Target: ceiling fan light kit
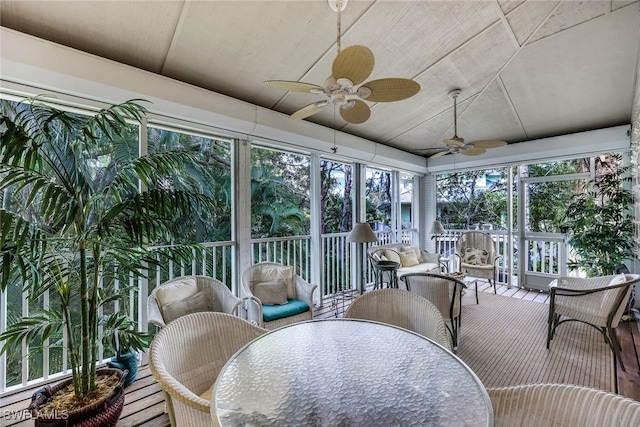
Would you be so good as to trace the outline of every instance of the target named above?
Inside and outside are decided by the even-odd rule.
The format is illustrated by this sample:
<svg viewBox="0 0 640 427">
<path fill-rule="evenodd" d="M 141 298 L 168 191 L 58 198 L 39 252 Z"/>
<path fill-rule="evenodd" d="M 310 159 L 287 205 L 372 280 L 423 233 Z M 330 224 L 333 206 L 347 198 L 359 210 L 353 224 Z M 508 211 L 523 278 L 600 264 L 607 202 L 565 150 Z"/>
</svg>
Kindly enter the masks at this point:
<svg viewBox="0 0 640 427">
<path fill-rule="evenodd" d="M 337 40 L 338 54 L 332 63 L 332 74 L 326 80 L 323 86 L 309 83 L 279 80 L 264 81 L 265 86 L 280 90 L 318 94 L 324 96 L 325 100 L 313 103 L 303 107 L 291 115 L 290 119 L 302 119 L 317 113 L 331 103 L 339 107 L 339 113 L 346 122 L 353 124 L 363 123 L 369 119 L 371 112 L 369 105 L 364 100 L 372 102 L 392 102 L 406 99 L 418 93 L 421 86 L 413 80 L 401 78 L 384 78 L 363 83 L 371 75 L 375 62 L 374 56 L 370 49 L 362 45 L 352 45 L 340 51 L 340 21 L 341 11 L 345 9 L 348 0 L 328 0 L 329 5 L 338 15 L 338 33 Z"/>
<path fill-rule="evenodd" d="M 454 113 L 454 137 L 442 140 L 447 147 L 447 148 L 430 156 L 429 159 L 435 159 L 448 154 L 479 155 L 486 153 L 487 149 L 500 147 L 508 144 L 507 142 L 498 140 L 481 140 L 465 143 L 464 138 L 459 137 L 457 134 L 457 99 L 461 93 L 461 89 L 455 89 L 449 92 L 448 96 L 453 99 L 454 103 L 453 109 Z"/>
</svg>

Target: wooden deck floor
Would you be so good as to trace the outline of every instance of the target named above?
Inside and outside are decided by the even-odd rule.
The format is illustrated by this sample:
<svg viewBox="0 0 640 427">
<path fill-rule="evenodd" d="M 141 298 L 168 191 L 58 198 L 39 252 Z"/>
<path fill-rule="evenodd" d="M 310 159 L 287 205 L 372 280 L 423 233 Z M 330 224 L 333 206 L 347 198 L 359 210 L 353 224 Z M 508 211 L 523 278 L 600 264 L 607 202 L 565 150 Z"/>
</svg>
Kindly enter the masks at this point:
<svg viewBox="0 0 640 427">
<path fill-rule="evenodd" d="M 149 427 L 165 427 L 170 425 L 168 416 L 164 412 L 164 400 L 159 386 L 155 381 L 148 367 L 144 366 L 139 371 L 137 380 L 127 389 L 123 413 L 117 427 L 123 427 L 144 426 Z M 618 336 L 622 347 L 626 372 L 618 370 L 618 393 L 640 401 L 640 363 L 638 357 L 640 350 L 640 335 L 636 322 L 623 322 L 617 329 Z M 32 421 L 21 420 L 9 415 L 18 413 L 28 406 L 33 389 L 29 389 L 2 399 L 0 406 L 0 423 L 0 427 L 20 427 L 33 426 Z M 548 294 L 539 292 L 499 286 L 497 293 L 502 295 L 547 303 L 549 299 Z M 340 316 L 349 303 L 349 299 L 337 301 L 333 306 L 329 300 L 322 307 L 317 309 L 315 314 L 315 318 L 327 318 Z M 493 288 L 486 283 L 480 283 L 479 292 L 493 292 Z"/>
</svg>

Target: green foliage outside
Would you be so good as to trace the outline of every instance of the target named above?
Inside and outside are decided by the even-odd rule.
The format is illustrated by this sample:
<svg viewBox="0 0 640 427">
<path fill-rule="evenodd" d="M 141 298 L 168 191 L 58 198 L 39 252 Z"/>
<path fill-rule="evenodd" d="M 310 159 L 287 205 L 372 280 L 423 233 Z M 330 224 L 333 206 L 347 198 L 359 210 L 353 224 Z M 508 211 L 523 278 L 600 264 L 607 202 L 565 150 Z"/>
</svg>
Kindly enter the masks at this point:
<svg viewBox="0 0 640 427">
<path fill-rule="evenodd" d="M 308 235 L 310 228 L 310 215 L 309 184 L 310 174 L 308 157 L 272 150 L 253 147 L 252 153 L 251 205 L 252 221 L 252 238 L 296 236 Z"/>
<path fill-rule="evenodd" d="M 477 171 L 463 172 L 437 176 L 437 214 L 446 229 L 472 229 L 487 223 L 496 228 L 506 228 L 507 197 L 506 192 L 507 181 L 505 170 L 491 171 Z M 492 179 L 486 180 L 490 174 Z"/>
<path fill-rule="evenodd" d="M 41 98 L 20 103 L 3 103 L 0 119 L 0 190 L 2 206 L 0 213 L 0 289 L 5 291 L 14 283 L 22 283 L 30 308 L 29 314 L 11 323 L 0 337 L 5 342 L 1 352 L 18 351 L 23 341 L 27 343 L 34 359 L 47 341 L 50 347 L 62 349 L 63 330 L 67 338 L 66 349 L 76 395 L 84 394 L 95 388 L 95 374 L 99 343 L 110 344 L 117 334 L 124 349 L 142 350 L 150 343 L 150 335 L 139 332 L 135 320 L 127 315 L 130 286 L 134 287 L 146 268 L 158 262 L 149 245 L 176 241 L 177 234 L 189 219 L 192 211 L 212 209 L 210 200 L 201 190 L 200 182 L 186 169 L 196 167 L 194 153 L 184 149 L 176 149 L 138 156 L 137 128 L 147 110 L 137 101 L 129 101 L 100 111 L 91 117 L 62 111 L 43 103 Z M 191 256 L 193 247 L 174 246 L 163 256 L 187 261 Z M 42 304 L 45 293 L 50 296 L 49 306 Z M 54 366 L 60 354 L 53 350 Z"/>
<path fill-rule="evenodd" d="M 575 253 L 575 257 L 569 261 L 569 267 L 574 270 L 583 269 L 589 277 L 612 274 L 615 267 L 633 256 L 634 242 L 633 238 L 634 230 L 630 208 L 633 202 L 633 196 L 627 185 L 631 180 L 627 173 L 630 168 L 620 166 L 622 156 L 616 155 L 596 157 L 596 177 L 588 183 L 588 187 L 575 194 L 567 210 L 565 219 L 569 237 L 568 242 Z"/>
<path fill-rule="evenodd" d="M 390 212 L 390 204 L 392 200 L 391 189 L 391 173 L 386 171 L 373 169 L 368 169 L 365 186 L 366 214 L 366 222 L 371 224 L 382 223 L 389 226 Z"/>
<path fill-rule="evenodd" d="M 613 273 L 614 267 L 632 256 L 633 244 L 633 225 L 629 208 L 632 202 L 631 192 L 624 187 L 630 180 L 625 175 L 628 169 L 620 166 L 621 155 L 603 155 L 595 159 L 595 169 L 596 179 L 587 184 L 584 180 L 572 180 L 552 179 L 542 182 L 528 182 L 525 187 L 525 194 L 518 194 L 515 187 L 514 213 L 518 204 L 527 198 L 527 208 L 523 226 L 527 232 L 560 233 L 568 232 L 568 244 L 575 253 L 568 265 L 571 270 L 584 270 L 589 276 Z M 448 229 L 473 229 L 489 223 L 492 228 L 507 229 L 507 191 L 506 170 L 482 170 L 437 176 L 438 206 L 438 217 Z M 573 160 L 525 165 L 520 168 L 521 177 L 559 177 L 589 172 L 590 159 Z M 552 257 L 554 266 L 559 264 L 558 254 L 541 253 L 546 250 L 539 242 L 534 242 L 536 246 L 530 247 L 530 263 L 539 263 L 546 258 Z M 540 265 L 532 265 L 536 271 L 541 271 Z"/>
</svg>

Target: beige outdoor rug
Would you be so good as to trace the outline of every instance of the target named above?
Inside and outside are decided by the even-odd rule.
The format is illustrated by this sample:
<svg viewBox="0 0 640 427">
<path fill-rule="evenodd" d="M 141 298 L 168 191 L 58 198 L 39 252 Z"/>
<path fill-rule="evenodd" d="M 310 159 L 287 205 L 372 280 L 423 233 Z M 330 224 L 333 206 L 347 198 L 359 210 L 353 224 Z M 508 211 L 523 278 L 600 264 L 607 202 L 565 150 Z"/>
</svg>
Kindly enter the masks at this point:
<svg viewBox="0 0 640 427">
<path fill-rule="evenodd" d="M 563 323 L 557 330 L 548 351 L 546 345 L 548 304 L 480 292 L 480 303 L 476 306 L 474 292 L 468 292 L 463 298 L 461 334 L 458 355 L 478 376 L 487 388 L 537 383 L 560 383 L 586 386 L 616 392 L 616 376 L 612 352 L 604 342 L 602 336 L 595 328 L 576 322 Z"/>
</svg>

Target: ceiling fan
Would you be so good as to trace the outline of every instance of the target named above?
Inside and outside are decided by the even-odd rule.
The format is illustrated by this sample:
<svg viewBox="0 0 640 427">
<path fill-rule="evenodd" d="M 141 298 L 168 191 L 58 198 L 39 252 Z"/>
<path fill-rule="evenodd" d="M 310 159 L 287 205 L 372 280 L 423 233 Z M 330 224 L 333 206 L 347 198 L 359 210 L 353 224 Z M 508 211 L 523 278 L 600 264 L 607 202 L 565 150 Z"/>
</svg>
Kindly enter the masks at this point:
<svg viewBox="0 0 640 427">
<path fill-rule="evenodd" d="M 363 123 L 369 119 L 371 113 L 369 107 L 363 100 L 374 102 L 390 102 L 406 99 L 416 94 L 420 89 L 420 85 L 412 80 L 400 78 L 384 78 L 363 83 L 369 76 L 373 70 L 375 59 L 370 49 L 362 45 L 356 45 L 350 46 L 341 51 L 340 44 L 340 32 L 341 12 L 346 6 L 348 0 L 328 0 L 330 7 L 338 13 L 338 31 L 337 42 L 338 54 L 332 64 L 332 74 L 326 80 L 323 86 L 302 82 L 279 80 L 264 81 L 264 85 L 271 88 L 288 91 L 312 93 L 322 95 L 324 99 L 308 105 L 291 114 L 290 119 L 302 119 L 317 113 L 330 104 L 338 106 L 341 117 L 347 122 L 353 124 Z"/>
<path fill-rule="evenodd" d="M 480 155 L 485 153 L 487 149 L 494 148 L 507 145 L 507 142 L 499 140 L 481 140 L 465 143 L 463 138 L 458 137 L 457 132 L 457 98 L 461 93 L 461 89 L 455 89 L 448 94 L 454 101 L 454 136 L 450 139 L 444 139 L 443 142 L 448 147 L 444 150 L 436 153 L 428 158 L 433 159 L 438 158 L 451 153 L 469 155 Z"/>
</svg>

